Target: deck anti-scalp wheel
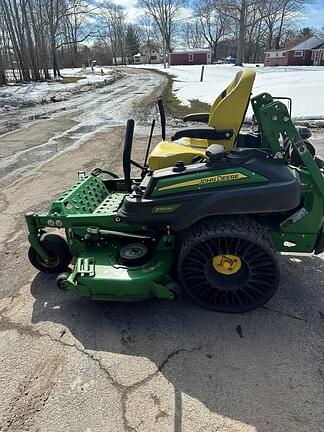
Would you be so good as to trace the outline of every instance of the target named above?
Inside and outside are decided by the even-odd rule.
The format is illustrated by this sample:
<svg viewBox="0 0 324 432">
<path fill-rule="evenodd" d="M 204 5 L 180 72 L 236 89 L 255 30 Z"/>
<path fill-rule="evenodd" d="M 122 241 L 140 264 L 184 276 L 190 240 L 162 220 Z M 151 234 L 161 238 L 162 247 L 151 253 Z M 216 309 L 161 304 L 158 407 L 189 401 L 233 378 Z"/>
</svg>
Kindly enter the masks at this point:
<svg viewBox="0 0 324 432">
<path fill-rule="evenodd" d="M 180 279 L 188 295 L 202 307 L 222 312 L 245 312 L 256 308 L 264 304 L 271 298 L 278 287 L 279 281 L 279 268 L 275 251 L 272 245 L 270 236 L 267 229 L 262 225 L 254 220 L 247 217 L 227 217 L 225 218 L 211 218 L 200 222 L 193 226 L 189 235 L 183 242 L 178 264 Z"/>
<path fill-rule="evenodd" d="M 53 234 L 46 234 L 40 241 L 42 248 L 47 252 L 49 259 L 45 260 L 40 256 L 32 246 L 29 249 L 28 255 L 31 263 L 35 268 L 43 272 L 50 273 L 60 273 L 66 271 L 72 259 L 72 256 L 69 250 L 69 248 L 65 240 L 61 237 L 57 235 Z"/>
</svg>

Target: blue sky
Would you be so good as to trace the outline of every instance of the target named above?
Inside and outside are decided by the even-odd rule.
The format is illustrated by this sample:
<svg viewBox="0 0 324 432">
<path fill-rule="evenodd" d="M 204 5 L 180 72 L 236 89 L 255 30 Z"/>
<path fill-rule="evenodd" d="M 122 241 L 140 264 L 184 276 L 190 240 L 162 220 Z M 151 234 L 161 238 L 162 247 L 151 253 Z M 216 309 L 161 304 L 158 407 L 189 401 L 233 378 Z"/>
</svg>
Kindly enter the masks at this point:
<svg viewBox="0 0 324 432">
<path fill-rule="evenodd" d="M 306 7 L 304 12 L 305 18 L 301 20 L 301 24 L 304 24 L 305 26 L 314 27 L 319 29 L 324 28 L 324 0 L 315 0 L 312 4 Z"/>
<path fill-rule="evenodd" d="M 302 16 L 298 19 L 297 24 L 302 27 L 306 26 L 321 29 L 324 27 L 324 0 L 313 0 L 312 4 L 305 7 Z M 131 21 L 136 21 L 136 18 L 142 14 L 143 12 L 138 6 L 137 0 L 112 0 L 113 2 L 122 6 L 127 10 L 128 16 Z M 191 11 L 186 14 L 184 10 L 183 12 L 184 16 L 188 14 L 189 16 Z"/>
</svg>

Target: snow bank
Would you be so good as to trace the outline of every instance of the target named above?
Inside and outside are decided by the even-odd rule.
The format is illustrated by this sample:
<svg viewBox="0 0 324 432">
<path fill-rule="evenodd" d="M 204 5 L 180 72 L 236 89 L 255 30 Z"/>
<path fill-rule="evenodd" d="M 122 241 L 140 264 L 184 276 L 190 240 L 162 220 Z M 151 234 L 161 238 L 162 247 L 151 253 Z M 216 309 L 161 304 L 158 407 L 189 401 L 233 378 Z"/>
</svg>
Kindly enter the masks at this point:
<svg viewBox="0 0 324 432">
<path fill-rule="evenodd" d="M 110 81 L 114 79 L 114 75 L 111 69 L 98 67 L 95 71 L 79 69 L 62 69 L 61 73 L 63 77 L 81 77 L 78 81 L 65 84 L 60 80 L 48 82 L 33 82 L 25 84 L 14 84 L 0 87 L 0 107 L 9 110 L 16 107 L 25 106 L 31 106 L 44 103 L 60 101 L 68 98 L 71 93 L 88 90 L 91 85 L 97 86 L 104 82 Z M 100 73 L 102 68 L 103 74 Z"/>
<path fill-rule="evenodd" d="M 268 92 L 274 96 L 283 96 L 292 98 L 293 102 L 293 106 L 292 113 L 293 117 L 313 118 L 317 118 L 324 115 L 324 67 L 315 67 L 311 66 L 299 67 L 269 67 L 250 65 L 245 66 L 254 68 L 256 72 L 256 79 L 254 84 L 253 93 L 255 95 L 262 92 Z M 189 66 L 172 66 L 164 70 L 162 65 L 143 65 L 135 67 L 144 67 L 160 70 L 174 76 L 173 90 L 181 102 L 186 105 L 190 105 L 190 100 L 196 99 L 211 104 L 215 98 L 242 68 L 231 65 L 205 65 L 204 80 L 201 84 L 200 80 L 201 66 L 197 65 Z M 250 106 L 248 115 L 253 114 Z"/>
</svg>

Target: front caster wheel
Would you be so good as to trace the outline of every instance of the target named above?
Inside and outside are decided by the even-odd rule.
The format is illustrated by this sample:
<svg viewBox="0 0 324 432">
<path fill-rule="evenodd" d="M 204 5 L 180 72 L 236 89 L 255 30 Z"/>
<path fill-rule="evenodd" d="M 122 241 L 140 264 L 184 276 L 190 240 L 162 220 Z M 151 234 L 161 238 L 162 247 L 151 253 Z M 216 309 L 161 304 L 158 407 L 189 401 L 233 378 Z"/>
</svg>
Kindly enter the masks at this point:
<svg viewBox="0 0 324 432">
<path fill-rule="evenodd" d="M 40 244 L 47 254 L 49 258 L 46 260 L 43 259 L 32 246 L 29 249 L 28 256 L 31 263 L 35 268 L 43 272 L 50 273 L 58 273 L 66 271 L 72 259 L 72 256 L 69 250 L 69 248 L 66 242 L 62 237 L 53 234 L 49 234 L 40 240 Z"/>
<path fill-rule="evenodd" d="M 248 217 L 228 217 L 226 218 L 213 218 L 202 221 L 193 226 L 189 235 L 183 242 L 178 264 L 180 279 L 188 295 L 196 302 L 205 308 L 223 312 L 244 312 L 252 310 L 266 303 L 273 295 L 279 285 L 279 268 L 274 248 L 267 227 Z"/>
<path fill-rule="evenodd" d="M 61 273 L 57 276 L 56 281 L 57 287 L 61 290 L 66 290 L 64 283 L 68 278 L 70 274 L 69 272 L 64 272 L 62 273 Z"/>
</svg>

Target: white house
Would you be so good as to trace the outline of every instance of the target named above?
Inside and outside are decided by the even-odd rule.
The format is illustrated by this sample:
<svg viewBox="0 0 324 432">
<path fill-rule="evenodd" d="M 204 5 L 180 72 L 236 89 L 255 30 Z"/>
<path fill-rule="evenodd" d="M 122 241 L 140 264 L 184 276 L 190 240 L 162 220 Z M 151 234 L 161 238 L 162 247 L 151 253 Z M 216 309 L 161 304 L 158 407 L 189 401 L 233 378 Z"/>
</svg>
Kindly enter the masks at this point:
<svg viewBox="0 0 324 432">
<path fill-rule="evenodd" d="M 133 58 L 134 60 L 134 64 L 157 64 L 161 63 L 161 53 L 157 45 L 149 41 L 146 44 L 140 47 L 140 52 L 134 55 Z"/>
</svg>

